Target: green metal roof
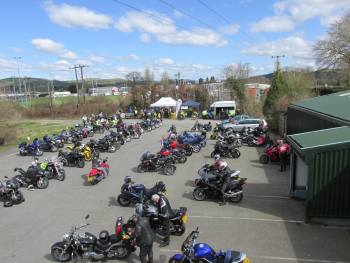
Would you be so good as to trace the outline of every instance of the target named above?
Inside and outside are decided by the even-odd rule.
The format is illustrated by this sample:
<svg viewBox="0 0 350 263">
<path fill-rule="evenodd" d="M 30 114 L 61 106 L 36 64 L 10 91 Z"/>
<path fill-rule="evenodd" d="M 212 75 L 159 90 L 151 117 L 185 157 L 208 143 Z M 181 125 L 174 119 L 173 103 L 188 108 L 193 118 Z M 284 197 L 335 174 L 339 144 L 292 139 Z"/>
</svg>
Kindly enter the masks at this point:
<svg viewBox="0 0 350 263">
<path fill-rule="evenodd" d="M 319 113 L 350 122 L 350 90 L 346 90 L 348 91 L 344 91 L 327 95 L 301 100 L 293 103 L 291 105 L 314 111 Z"/>
<path fill-rule="evenodd" d="M 344 126 L 342 127 L 334 128 L 315 131 L 303 133 L 296 134 L 287 136 L 288 141 L 301 153 L 304 153 L 309 150 L 313 150 L 321 148 L 337 147 L 345 143 L 350 145 L 350 126 Z"/>
</svg>

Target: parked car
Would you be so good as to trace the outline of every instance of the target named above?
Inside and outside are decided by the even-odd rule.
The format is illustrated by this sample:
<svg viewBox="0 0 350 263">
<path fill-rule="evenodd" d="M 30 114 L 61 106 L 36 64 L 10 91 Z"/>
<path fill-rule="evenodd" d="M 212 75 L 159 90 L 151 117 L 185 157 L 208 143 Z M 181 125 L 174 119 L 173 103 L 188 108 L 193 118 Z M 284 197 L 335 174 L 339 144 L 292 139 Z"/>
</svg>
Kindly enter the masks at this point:
<svg viewBox="0 0 350 263">
<path fill-rule="evenodd" d="M 247 119 L 251 119 L 252 117 L 248 115 L 243 114 L 241 115 L 237 115 L 231 118 L 230 117 L 230 122 L 231 122 L 235 123 L 240 121 L 243 120 Z"/>
<path fill-rule="evenodd" d="M 234 123 L 227 123 L 223 125 L 224 129 L 232 129 L 237 132 L 238 132 L 242 131 L 244 127 L 249 128 L 256 129 L 262 122 L 265 130 L 267 127 L 267 122 L 263 119 L 244 119 L 232 124 Z"/>
</svg>

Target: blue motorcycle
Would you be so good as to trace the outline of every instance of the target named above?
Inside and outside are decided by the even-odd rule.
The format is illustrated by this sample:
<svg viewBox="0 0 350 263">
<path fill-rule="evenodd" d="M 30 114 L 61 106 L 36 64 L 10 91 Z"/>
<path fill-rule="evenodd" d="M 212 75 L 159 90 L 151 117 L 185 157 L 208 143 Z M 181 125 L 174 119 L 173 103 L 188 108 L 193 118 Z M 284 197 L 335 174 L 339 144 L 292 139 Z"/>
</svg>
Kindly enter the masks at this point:
<svg viewBox="0 0 350 263">
<path fill-rule="evenodd" d="M 130 180 L 132 179 L 128 176 L 124 178 L 124 183 L 121 188 L 121 194 L 118 195 L 117 200 L 120 205 L 125 207 L 130 205 L 133 204 L 140 203 L 142 199 L 146 200 L 150 199 L 153 194 L 158 194 L 160 193 L 165 194 L 166 192 L 166 188 L 165 184 L 161 181 L 157 182 L 152 188 L 148 189 L 142 184 L 136 184 Z"/>
<path fill-rule="evenodd" d="M 19 154 L 22 156 L 28 156 L 26 155 L 35 156 L 42 156 L 43 154 L 43 153 L 40 149 L 40 143 L 37 141 L 33 141 L 33 143 L 29 144 L 26 142 L 22 142 L 24 143 L 19 144 Z"/>
<path fill-rule="evenodd" d="M 207 143 L 206 134 L 207 133 L 201 133 L 203 134 L 199 135 L 193 132 L 186 132 L 186 130 L 183 134 L 178 136 L 178 139 L 179 143 L 184 144 L 191 144 L 194 152 L 198 153 L 201 149 L 201 148 L 205 147 Z"/>
<path fill-rule="evenodd" d="M 199 235 L 199 231 L 197 226 L 197 229 L 191 232 L 189 236 L 184 241 L 181 248 L 182 254 L 176 254 L 170 258 L 169 263 L 174 263 L 181 262 L 185 263 L 198 262 L 221 263 L 250 263 L 250 261 L 247 257 L 245 253 L 230 250 L 215 252 L 213 248 L 211 248 L 208 244 L 202 243 L 195 243 Z"/>
</svg>

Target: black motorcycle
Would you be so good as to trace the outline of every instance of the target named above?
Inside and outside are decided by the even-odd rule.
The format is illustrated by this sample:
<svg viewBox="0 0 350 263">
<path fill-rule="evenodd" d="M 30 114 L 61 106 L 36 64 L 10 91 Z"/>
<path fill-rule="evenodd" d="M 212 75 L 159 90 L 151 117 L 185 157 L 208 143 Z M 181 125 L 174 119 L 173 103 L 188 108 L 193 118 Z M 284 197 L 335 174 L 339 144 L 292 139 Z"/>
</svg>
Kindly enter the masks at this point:
<svg viewBox="0 0 350 263">
<path fill-rule="evenodd" d="M 75 262 L 82 259 L 93 260 L 118 259 L 119 260 L 125 259 L 129 256 L 131 252 L 135 251 L 135 248 L 132 244 L 132 239 L 126 235 L 126 234 L 123 230 L 123 223 L 121 218 L 118 218 L 115 230 L 116 234 L 109 234 L 107 230 L 100 231 L 99 238 L 88 232 L 78 233 L 78 231 L 85 227 L 91 225 L 88 223 L 73 227 L 71 231 L 63 235 L 63 241 L 54 243 L 51 247 L 51 256 L 56 260 L 60 262 L 65 262 L 71 260 Z M 89 217 L 88 215 L 85 217 L 86 221 Z"/>
<path fill-rule="evenodd" d="M 90 148 L 96 149 L 94 150 L 101 152 L 106 152 L 113 153 L 120 149 L 120 144 L 115 142 L 111 142 L 113 141 L 107 136 L 97 141 L 93 140 L 89 140 L 91 141 L 87 144 Z"/>
<path fill-rule="evenodd" d="M 15 172 L 19 172 L 19 174 L 14 177 L 17 181 L 20 187 L 35 187 L 40 189 L 44 189 L 48 187 L 49 183 L 49 180 L 45 175 L 38 167 L 34 166 L 30 166 L 27 170 L 28 171 L 25 171 L 21 168 L 15 168 L 14 170 Z"/>
<path fill-rule="evenodd" d="M 239 150 L 235 145 L 231 144 L 226 144 L 219 142 L 215 144 L 214 149 L 214 150 L 210 155 L 213 159 L 216 154 L 220 155 L 222 157 L 226 157 L 239 158 L 241 154 Z"/>
<path fill-rule="evenodd" d="M 121 132 L 115 132 L 111 130 L 110 132 L 110 136 L 113 140 L 112 141 L 121 144 L 119 145 L 124 145 L 125 143 L 124 136 L 123 138 L 123 133 Z"/>
<path fill-rule="evenodd" d="M 125 179 L 124 178 L 124 183 L 121 188 L 121 192 L 118 196 L 117 198 L 118 202 L 121 206 L 128 206 L 132 204 L 140 203 L 142 199 L 149 200 L 153 194 L 156 194 L 160 193 L 164 194 L 166 191 L 166 187 L 164 183 L 162 182 L 157 182 L 153 187 L 148 189 L 142 184 L 136 184 L 133 182 L 125 181 Z"/>
<path fill-rule="evenodd" d="M 58 155 L 58 157 L 62 160 L 63 166 L 75 167 L 82 168 L 85 166 L 85 162 L 84 157 L 82 153 L 76 151 L 68 152 L 64 152 L 61 150 L 59 150 Z"/>
<path fill-rule="evenodd" d="M 162 224 L 162 220 L 159 216 L 157 207 L 149 202 L 140 203 L 136 204 L 136 213 L 141 216 L 149 217 L 150 221 L 150 225 L 154 232 L 159 233 L 157 234 L 164 235 L 164 229 Z M 185 229 L 185 224 L 187 221 L 187 207 L 179 207 L 179 209 L 175 209 L 171 211 L 170 220 L 170 234 L 180 236 L 185 233 L 186 227 Z"/>
<path fill-rule="evenodd" d="M 54 179 L 54 178 L 60 181 L 64 181 L 65 179 L 65 171 L 62 166 L 63 166 L 63 163 L 62 158 L 57 157 L 56 159 L 52 160 L 47 160 L 47 159 L 43 162 L 39 163 L 38 165 L 40 168 L 49 179 Z"/>
<path fill-rule="evenodd" d="M 47 136 L 45 136 L 44 135 L 43 140 L 39 140 L 36 138 L 33 140 L 38 140 L 40 147 L 39 145 L 40 150 L 44 151 L 45 152 L 57 152 L 58 148 L 59 148 L 59 144 L 53 139 Z"/>
<path fill-rule="evenodd" d="M 7 180 L 4 182 L 0 181 L 0 200 L 5 203 L 4 204 L 5 207 L 9 207 L 16 204 L 20 204 L 20 203 L 25 201 L 23 195 L 19 189 L 19 185 L 16 179 L 12 177 L 12 179 Z M 6 177 L 5 175 L 5 179 L 8 179 L 7 175 Z"/>
<path fill-rule="evenodd" d="M 222 194 L 221 190 L 222 182 L 218 180 L 218 176 L 210 170 L 209 166 L 204 166 L 198 171 L 199 177 L 195 181 L 195 188 L 193 192 L 193 196 L 195 200 L 200 201 L 207 199 L 222 199 Z M 228 184 L 227 189 L 225 193 L 225 198 L 229 200 L 234 203 L 239 203 L 243 198 L 243 186 L 248 178 L 239 178 L 240 171 L 232 171 L 230 176 L 232 179 L 230 183 Z"/>
<path fill-rule="evenodd" d="M 164 174 L 168 175 L 172 175 L 174 174 L 176 170 L 176 166 L 174 165 L 175 161 L 172 157 L 164 157 L 162 158 L 159 156 L 151 154 L 151 155 L 147 154 L 143 154 L 140 160 L 142 162 L 137 166 L 137 171 L 141 173 L 142 172 L 162 171 Z"/>
</svg>

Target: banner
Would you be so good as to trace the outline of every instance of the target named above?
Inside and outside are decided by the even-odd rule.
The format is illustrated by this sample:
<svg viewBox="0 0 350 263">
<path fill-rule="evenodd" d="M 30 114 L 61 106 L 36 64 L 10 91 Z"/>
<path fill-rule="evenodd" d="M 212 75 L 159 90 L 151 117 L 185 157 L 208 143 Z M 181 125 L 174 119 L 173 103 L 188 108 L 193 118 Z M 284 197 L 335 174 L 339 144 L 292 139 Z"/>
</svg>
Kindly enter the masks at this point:
<svg viewBox="0 0 350 263">
<path fill-rule="evenodd" d="M 182 102 L 182 100 L 180 99 L 178 99 L 176 105 L 176 113 L 175 111 L 176 115 L 177 116 L 178 116 L 178 112 L 179 113 Z"/>
</svg>

